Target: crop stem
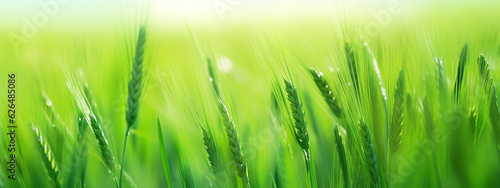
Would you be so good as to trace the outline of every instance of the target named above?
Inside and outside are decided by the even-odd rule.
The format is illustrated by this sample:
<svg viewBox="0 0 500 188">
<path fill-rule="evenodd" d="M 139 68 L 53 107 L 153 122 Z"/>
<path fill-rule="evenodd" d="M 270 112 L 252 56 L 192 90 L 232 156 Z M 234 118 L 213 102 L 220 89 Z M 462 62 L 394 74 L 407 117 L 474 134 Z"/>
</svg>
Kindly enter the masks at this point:
<svg viewBox="0 0 500 188">
<path fill-rule="evenodd" d="M 124 168 L 125 156 L 127 145 L 128 136 L 130 131 L 130 126 L 128 126 L 126 132 L 125 137 L 123 150 L 122 155 L 122 159 L 120 171 L 119 186 L 119 188 L 123 187 L 122 186 L 122 180 Z"/>
</svg>

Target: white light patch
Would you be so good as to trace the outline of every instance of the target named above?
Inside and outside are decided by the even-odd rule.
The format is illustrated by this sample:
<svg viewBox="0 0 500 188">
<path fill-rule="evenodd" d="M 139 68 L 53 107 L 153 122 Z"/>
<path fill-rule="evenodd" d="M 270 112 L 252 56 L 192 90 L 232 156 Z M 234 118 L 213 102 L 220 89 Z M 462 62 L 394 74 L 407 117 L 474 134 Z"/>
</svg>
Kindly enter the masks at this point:
<svg viewBox="0 0 500 188">
<path fill-rule="evenodd" d="M 233 70 L 233 65 L 230 59 L 224 56 L 223 56 L 219 58 L 217 62 L 218 62 L 218 64 L 219 70 L 223 72 L 223 73 L 227 73 L 231 72 L 232 68 Z"/>
</svg>

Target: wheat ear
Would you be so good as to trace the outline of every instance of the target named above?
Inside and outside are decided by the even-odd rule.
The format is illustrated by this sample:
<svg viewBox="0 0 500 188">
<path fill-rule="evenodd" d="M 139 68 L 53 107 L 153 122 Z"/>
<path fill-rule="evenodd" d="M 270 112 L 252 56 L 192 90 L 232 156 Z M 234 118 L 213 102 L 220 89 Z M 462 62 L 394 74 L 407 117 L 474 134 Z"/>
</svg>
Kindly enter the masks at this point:
<svg viewBox="0 0 500 188">
<path fill-rule="evenodd" d="M 338 101 L 333 94 L 332 90 L 329 84 L 325 78 L 324 77 L 322 72 L 319 72 L 314 69 L 310 68 L 309 71 L 317 87 L 320 91 L 326 102 L 331 110 L 337 118 L 341 118 L 341 109 L 340 105 Z"/>
<path fill-rule="evenodd" d="M 390 125 L 390 146 L 391 154 L 394 154 L 398 149 L 401 142 L 401 137 L 403 121 L 403 107 L 405 99 L 404 98 L 405 82 L 404 73 L 402 69 L 399 74 L 396 86 L 394 97 L 394 105 L 391 124 Z"/>
<path fill-rule="evenodd" d="M 309 150 L 309 137 L 307 127 L 306 117 L 305 113 L 303 109 L 303 106 L 298 96 L 297 90 L 291 81 L 285 79 L 284 81 L 288 100 L 290 104 L 289 106 L 292 112 L 292 115 L 294 119 L 295 130 L 294 132 L 295 138 L 298 143 L 302 149 L 306 152 L 310 151 Z"/>
<path fill-rule="evenodd" d="M 109 146 L 108 142 L 100 124 L 98 123 L 97 119 L 94 114 L 89 114 L 88 119 L 89 117 L 90 124 L 94 134 L 98 143 L 99 150 L 101 151 L 101 156 L 105 164 L 109 169 L 112 174 L 115 170 L 116 168 L 115 158 Z"/>
<path fill-rule="evenodd" d="M 118 182 L 118 178 L 115 175 L 116 169 L 121 169 L 119 168 L 121 167 L 117 166 L 115 158 L 109 146 L 108 142 L 100 124 L 94 114 L 90 113 L 87 117 L 87 121 L 90 125 L 98 143 L 98 147 L 100 151 L 102 159 L 109 171 L 113 178 L 113 181 L 115 181 L 117 187 L 119 186 Z M 130 177 L 126 172 L 123 172 L 124 174 L 127 185 L 131 186 L 132 187 L 136 187 L 135 183 L 133 181 Z"/>
<path fill-rule="evenodd" d="M 128 85 L 128 102 L 127 100 L 128 108 L 126 114 L 127 127 L 129 128 L 133 126 L 137 119 L 140 105 L 139 104 L 141 96 L 142 90 L 143 67 L 144 65 L 144 51 L 146 39 L 146 30 L 144 26 L 142 26 L 139 31 L 138 39 L 135 54 L 135 58 L 131 75 L 132 75 L 131 79 Z"/>
<path fill-rule="evenodd" d="M 205 128 L 200 126 L 202 130 L 202 136 L 204 143 L 205 149 L 207 153 L 210 169 L 215 173 L 221 168 L 219 168 L 219 164 L 216 145 L 211 132 L 206 130 Z"/>
<path fill-rule="evenodd" d="M 131 127 L 135 125 L 139 112 L 140 102 L 142 90 L 142 83 L 144 60 L 144 53 L 146 38 L 146 29 L 142 25 L 139 31 L 138 39 L 136 47 L 135 58 L 133 65 L 132 73 L 132 77 L 128 85 L 128 108 L 126 113 L 126 117 L 127 127 L 125 134 L 124 146 L 122 156 L 122 160 L 120 172 L 119 187 L 122 188 L 122 180 L 125 162 L 125 157 L 128 137 Z"/>
<path fill-rule="evenodd" d="M 232 160 L 236 171 L 238 175 L 244 182 L 250 188 L 249 180 L 247 172 L 247 166 L 245 162 L 243 153 L 241 147 L 236 129 L 233 120 L 232 120 L 226 107 L 223 102 L 219 99 L 218 104 L 219 115 L 221 115 L 230 148 L 232 155 Z"/>
<path fill-rule="evenodd" d="M 312 161 L 311 154 L 309 146 L 309 136 L 307 128 L 306 116 L 296 88 L 290 80 L 284 79 L 287 96 L 294 121 L 294 129 L 293 133 L 294 137 L 299 145 L 302 149 L 304 153 L 305 161 L 307 170 L 309 175 L 309 179 L 311 187 L 315 187 L 314 177 L 311 163 Z"/>
<path fill-rule="evenodd" d="M 497 140 L 497 141 L 500 145 L 500 109 L 498 103 L 496 88 L 496 87 L 493 83 L 493 79 L 489 65 L 485 58 L 483 54 L 482 53 L 478 59 L 478 63 L 482 81 L 483 81 L 483 87 L 487 94 L 489 94 L 490 105 L 489 108 L 489 117 L 495 133 Z"/>
<path fill-rule="evenodd" d="M 41 152 L 42 158 L 43 161 L 48 172 L 49 176 L 56 187 L 60 187 L 59 176 L 59 168 L 54 158 L 54 155 L 49 145 L 43 137 L 40 131 L 32 124 L 33 130 L 35 134 L 38 144 L 39 151 Z"/>
<path fill-rule="evenodd" d="M 379 172 L 376 155 L 372 140 L 371 134 L 367 124 L 365 123 L 363 119 L 361 119 L 359 123 L 359 124 L 362 146 L 364 153 L 363 157 L 365 164 L 370 176 L 370 185 L 373 187 L 380 187 L 380 179 Z"/>
<path fill-rule="evenodd" d="M 347 165 L 347 161 L 344 146 L 343 141 L 338 129 L 338 125 L 337 124 L 334 128 L 334 133 L 336 146 L 339 157 L 339 160 L 343 174 L 344 184 L 346 188 L 350 187 L 349 186 L 349 175 Z"/>
</svg>

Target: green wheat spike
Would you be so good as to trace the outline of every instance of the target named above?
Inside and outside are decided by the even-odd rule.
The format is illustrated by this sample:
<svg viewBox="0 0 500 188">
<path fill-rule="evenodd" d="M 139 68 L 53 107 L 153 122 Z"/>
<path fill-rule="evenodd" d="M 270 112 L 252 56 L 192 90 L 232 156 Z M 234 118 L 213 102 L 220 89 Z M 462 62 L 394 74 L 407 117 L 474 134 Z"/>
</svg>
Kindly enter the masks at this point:
<svg viewBox="0 0 500 188">
<path fill-rule="evenodd" d="M 392 154 L 394 154 L 398 149 L 401 142 L 401 136 L 403 124 L 403 107 L 405 99 L 404 100 L 405 94 L 404 96 L 405 88 L 405 82 L 404 73 L 402 69 L 399 74 L 396 86 L 394 97 L 394 105 L 391 124 L 390 125 L 390 149 Z"/>
<path fill-rule="evenodd" d="M 360 133 L 362 146 L 364 154 L 363 156 L 365 165 L 367 169 L 370 176 L 370 183 L 371 187 L 380 187 L 380 177 L 376 155 L 372 140 L 371 134 L 367 124 L 365 123 L 363 119 L 362 118 L 359 122 Z"/>
<path fill-rule="evenodd" d="M 338 125 L 337 124 L 334 128 L 334 133 L 336 146 L 339 157 L 339 160 L 343 174 L 344 184 L 346 188 L 350 187 L 349 186 L 349 175 L 347 165 L 348 167 L 345 151 L 343 141 L 338 129 Z"/>
<path fill-rule="evenodd" d="M 333 92 L 331 86 L 324 77 L 323 73 L 319 72 L 314 69 L 310 68 L 309 71 L 317 87 L 320 91 L 326 102 L 331 110 L 335 115 L 338 118 L 342 117 L 341 116 L 341 109 L 340 105 L 338 101 L 333 94 Z"/>
</svg>

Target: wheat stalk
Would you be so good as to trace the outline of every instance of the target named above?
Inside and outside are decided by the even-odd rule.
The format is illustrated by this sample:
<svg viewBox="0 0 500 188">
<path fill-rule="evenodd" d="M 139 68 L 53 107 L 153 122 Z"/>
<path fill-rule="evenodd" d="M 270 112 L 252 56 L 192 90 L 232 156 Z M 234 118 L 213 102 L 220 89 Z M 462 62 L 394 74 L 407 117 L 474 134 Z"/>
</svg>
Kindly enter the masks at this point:
<svg viewBox="0 0 500 188">
<path fill-rule="evenodd" d="M 77 137 L 77 141 L 75 144 L 73 155 L 72 157 L 73 165 L 69 174 L 67 183 L 68 187 L 76 187 L 78 184 L 81 188 L 85 186 L 86 170 L 87 166 L 88 154 L 87 141 L 86 137 L 87 129 L 87 124 L 82 113 L 78 115 Z M 79 183 L 74 179 L 79 177 Z"/>
<path fill-rule="evenodd" d="M 43 137 L 40 131 L 32 124 L 32 127 L 36 137 L 38 144 L 39 151 L 40 151 L 42 155 L 42 159 L 48 172 L 49 176 L 56 187 L 60 187 L 59 176 L 59 169 L 58 165 L 55 160 L 54 155 L 51 148 L 44 138 Z"/>
<path fill-rule="evenodd" d="M 137 119 L 140 105 L 139 104 L 141 96 L 142 90 L 142 83 L 144 60 L 144 51 L 146 39 L 146 30 L 144 26 L 142 26 L 139 31 L 137 44 L 135 54 L 135 58 L 131 75 L 132 75 L 131 79 L 128 85 L 128 108 L 126 114 L 127 128 L 132 127 L 135 123 Z"/>
<path fill-rule="evenodd" d="M 94 114 L 90 113 L 86 118 L 88 118 L 87 121 L 90 125 L 92 129 L 98 143 L 98 147 L 100 151 L 101 155 L 101 157 L 106 166 L 109 170 L 108 172 L 112 175 L 113 179 L 117 185 L 115 186 L 119 187 L 118 180 L 118 179 L 115 175 L 116 169 L 122 169 L 116 163 L 115 157 L 114 156 L 109 146 L 108 142 L 100 124 Z M 131 186 L 132 187 L 136 187 L 135 183 L 133 181 L 130 177 L 126 172 L 123 172 L 127 185 Z"/>
<path fill-rule="evenodd" d="M 217 97 L 218 97 L 222 96 L 219 94 L 221 93 L 219 87 L 218 87 L 215 75 L 214 66 L 212 61 L 211 58 L 207 58 L 207 72 L 212 86 L 214 90 Z"/>
<path fill-rule="evenodd" d="M 363 119 L 361 119 L 359 123 L 359 124 L 362 146 L 364 153 L 363 157 L 365 165 L 367 169 L 370 176 L 370 185 L 373 187 L 380 187 L 380 178 L 375 150 L 373 145 L 372 140 L 371 134 L 367 124 L 365 123 Z"/>
<path fill-rule="evenodd" d="M 48 129 L 49 133 L 53 133 L 50 140 L 46 140 L 52 144 L 53 152 L 56 158 L 60 159 L 64 158 L 65 153 L 64 148 L 66 147 L 66 143 L 73 141 L 73 134 L 69 131 L 68 127 L 62 120 L 59 114 L 56 110 L 52 101 L 46 92 L 42 92 L 41 96 L 44 103 L 42 106 L 45 106 L 42 109 L 45 118 L 50 126 L 50 129 Z"/>
<path fill-rule="evenodd" d="M 333 94 L 332 90 L 329 84 L 325 78 L 324 77 L 322 72 L 319 72 L 311 68 L 310 67 L 309 71 L 318 89 L 319 89 L 325 100 L 328 105 L 333 113 L 339 118 L 341 117 L 341 109 L 340 105 L 338 101 Z"/>
<path fill-rule="evenodd" d="M 296 140 L 300 146 L 305 152 L 309 152 L 309 137 L 307 129 L 307 125 L 305 113 L 303 109 L 303 106 L 298 96 L 297 90 L 291 81 L 284 79 L 287 96 L 290 103 L 290 105 L 289 106 L 292 112 L 292 115 L 295 121 L 294 123 L 295 127 L 294 135 Z"/>
<path fill-rule="evenodd" d="M 432 116 L 432 110 L 427 97 L 424 97 L 423 103 L 423 107 L 425 119 L 425 124 L 426 130 L 428 137 L 430 140 L 434 140 L 435 138 L 435 133 L 434 120 Z M 440 172 L 438 166 L 438 161 L 436 152 L 433 152 L 432 155 L 432 160 L 434 164 L 434 169 L 436 173 L 436 177 L 438 184 L 438 185 L 442 185 L 441 182 L 441 178 L 439 172 Z"/>
<path fill-rule="evenodd" d="M 218 99 L 218 106 L 219 114 L 221 115 L 223 123 L 225 127 L 225 130 L 232 155 L 232 159 L 234 167 L 238 175 L 244 182 L 250 188 L 249 180 L 247 172 L 247 166 L 245 162 L 238 136 L 233 120 L 232 120 L 226 107 L 222 101 Z"/>
<path fill-rule="evenodd" d="M 464 75 L 465 67 L 466 66 L 467 54 L 468 44 L 466 43 L 463 47 L 461 53 L 460 52 L 459 66 L 458 68 L 456 80 L 454 88 L 454 97 L 456 102 L 458 102 L 458 100 L 460 92 L 463 79 Z"/>
<path fill-rule="evenodd" d="M 98 147 L 101 152 L 101 156 L 105 164 L 109 169 L 112 174 L 115 171 L 116 167 L 115 158 L 109 146 L 108 142 L 104 133 L 101 126 L 97 120 L 97 119 L 94 114 L 88 114 L 90 115 L 86 118 L 89 118 L 90 125 L 92 129 L 98 143 Z"/>
<path fill-rule="evenodd" d="M 124 146 L 122 156 L 122 160 L 120 173 L 119 186 L 121 188 L 122 186 L 122 180 L 125 162 L 125 157 L 128 137 L 131 127 L 135 125 L 139 112 L 140 102 L 142 90 L 142 83 L 144 60 L 144 51 L 146 39 L 146 28 L 143 26 L 141 26 L 139 31 L 137 44 L 136 46 L 135 59 L 133 65 L 132 73 L 132 77 L 128 85 L 128 108 L 126 113 L 126 117 L 127 127 L 125 134 Z"/>
<path fill-rule="evenodd" d="M 405 81 L 404 74 L 403 70 L 401 70 L 398 77 L 394 96 L 394 105 L 391 124 L 390 127 L 390 146 L 391 154 L 394 154 L 398 149 L 401 142 L 401 137 L 403 121 L 403 107 L 405 99 L 404 100 Z"/>
<path fill-rule="evenodd" d="M 481 76 L 481 79 L 483 83 L 483 87 L 486 93 L 489 94 L 489 99 L 490 103 L 489 110 L 489 117 L 495 133 L 497 140 L 498 143 L 500 143 L 500 109 L 498 103 L 496 88 L 496 87 L 493 83 L 493 79 L 489 65 L 489 64 L 485 59 L 484 55 L 482 54 L 481 54 L 478 59 L 477 63 L 478 63 Z"/>
<path fill-rule="evenodd" d="M 309 179 L 311 187 L 315 187 L 314 184 L 315 184 L 314 179 L 311 163 L 312 160 L 309 145 L 309 136 L 307 128 L 306 116 L 301 102 L 296 89 L 292 82 L 286 79 L 284 79 L 285 84 L 285 88 L 287 95 L 288 100 L 290 104 L 289 106 L 291 110 L 294 121 L 294 129 L 293 133 L 294 137 L 299 145 L 303 149 L 307 170 L 309 175 Z"/>
<path fill-rule="evenodd" d="M 337 124 L 334 128 L 334 133 L 336 146 L 339 157 L 339 160 L 343 174 L 344 184 L 346 188 L 350 187 L 349 186 L 349 178 L 347 166 L 347 161 L 344 146 L 341 135 L 340 135 L 338 130 L 338 126 Z"/>
<path fill-rule="evenodd" d="M 102 120 L 102 117 L 101 117 L 97 107 L 97 105 L 95 101 L 93 99 L 91 91 L 88 85 L 89 84 L 85 82 L 83 85 L 83 91 L 86 102 L 91 111 L 93 111 L 94 114 L 99 122 L 103 121 Z"/>
<path fill-rule="evenodd" d="M 217 150 L 213 137 L 211 132 L 204 128 L 205 127 L 200 126 L 202 130 L 202 136 L 204 143 L 205 149 L 207 153 L 209 164 L 210 167 L 213 172 L 216 173 L 219 169 Z"/>
<path fill-rule="evenodd" d="M 492 85 L 493 80 L 488 62 L 486 60 L 483 54 L 480 54 L 480 55 L 477 60 L 477 64 L 478 64 L 481 77 L 481 81 L 483 82 L 483 86 L 485 89 L 489 90 Z"/>
<path fill-rule="evenodd" d="M 388 160 L 389 152 L 389 130 L 390 132 L 389 121 L 388 105 L 387 96 L 387 91 L 384 85 L 384 81 L 383 80 L 381 71 L 376 58 L 372 51 L 367 42 L 362 39 L 363 43 L 366 54 L 367 61 L 369 61 L 368 58 L 371 58 L 372 64 L 373 69 L 368 69 L 371 75 L 370 90 L 371 93 L 373 90 L 373 94 L 370 94 L 372 106 L 372 118 L 375 120 L 380 117 L 374 117 L 374 114 L 379 114 L 378 110 L 376 106 L 378 105 L 376 99 L 377 93 L 379 91 L 384 111 L 385 123 L 385 131 L 384 146 L 381 150 L 384 154 L 384 158 L 382 167 L 387 167 L 386 170 L 388 170 L 388 166 L 389 164 Z"/>
</svg>

